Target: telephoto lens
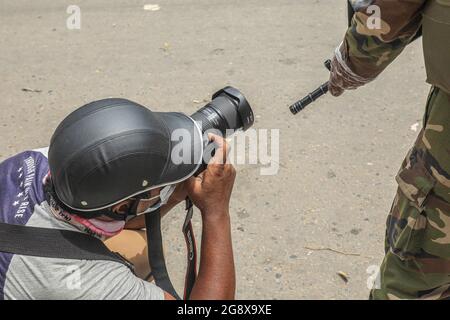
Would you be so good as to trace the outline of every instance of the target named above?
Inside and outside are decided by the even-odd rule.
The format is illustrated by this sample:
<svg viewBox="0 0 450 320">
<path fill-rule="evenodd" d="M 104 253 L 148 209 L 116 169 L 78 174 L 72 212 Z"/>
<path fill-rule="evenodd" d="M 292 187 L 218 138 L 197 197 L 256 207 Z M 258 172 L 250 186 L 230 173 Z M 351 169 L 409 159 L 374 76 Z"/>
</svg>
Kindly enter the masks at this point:
<svg viewBox="0 0 450 320">
<path fill-rule="evenodd" d="M 191 116 L 200 126 L 203 133 L 212 129 L 219 130 L 225 138 L 231 132 L 230 129 L 235 131 L 241 129 L 244 131 L 251 127 L 254 122 L 254 114 L 249 104 L 246 99 L 240 91 L 234 88 L 229 86 L 215 93 L 212 97 L 212 101 L 196 112 Z"/>
</svg>

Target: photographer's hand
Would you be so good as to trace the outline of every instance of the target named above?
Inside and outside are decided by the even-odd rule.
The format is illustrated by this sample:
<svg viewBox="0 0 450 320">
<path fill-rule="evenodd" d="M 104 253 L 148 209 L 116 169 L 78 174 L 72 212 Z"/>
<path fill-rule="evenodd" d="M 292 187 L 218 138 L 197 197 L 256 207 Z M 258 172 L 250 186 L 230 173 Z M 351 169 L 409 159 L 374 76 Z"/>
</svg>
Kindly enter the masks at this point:
<svg viewBox="0 0 450 320">
<path fill-rule="evenodd" d="M 195 206 L 200 209 L 203 222 L 200 265 L 198 277 L 191 294 L 191 299 L 197 300 L 202 299 L 234 299 L 235 291 L 235 273 L 232 246 L 229 210 L 229 203 L 234 183 L 236 172 L 233 166 L 227 162 L 229 147 L 224 139 L 215 135 L 208 136 L 218 147 L 214 156 L 203 173 L 197 177 L 193 177 L 187 181 L 187 191 Z"/>
<path fill-rule="evenodd" d="M 206 170 L 202 174 L 187 181 L 187 187 L 188 195 L 196 206 L 202 213 L 203 219 L 213 218 L 224 213 L 224 211 L 228 212 L 229 203 L 234 183 L 236 172 L 233 166 L 227 160 L 229 151 L 229 147 L 224 139 L 216 135 L 209 135 L 211 141 L 215 143 L 217 147 L 214 156 L 209 163 Z"/>
</svg>

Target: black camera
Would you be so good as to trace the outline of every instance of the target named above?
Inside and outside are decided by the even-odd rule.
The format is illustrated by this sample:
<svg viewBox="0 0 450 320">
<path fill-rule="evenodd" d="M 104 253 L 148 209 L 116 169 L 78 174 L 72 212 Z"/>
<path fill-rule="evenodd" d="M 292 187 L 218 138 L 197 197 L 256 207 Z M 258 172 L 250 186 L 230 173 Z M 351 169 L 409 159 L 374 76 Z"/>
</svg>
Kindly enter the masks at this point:
<svg viewBox="0 0 450 320">
<path fill-rule="evenodd" d="M 220 131 L 222 137 L 226 137 L 238 130 L 246 131 L 254 124 L 254 114 L 247 100 L 240 91 L 232 87 L 228 86 L 212 95 L 212 101 L 190 116 L 199 126 L 203 134 L 209 131 Z M 209 143 L 206 137 L 204 137 L 204 154 L 208 154 L 210 157 L 214 156 L 215 152 L 217 146 L 213 143 Z M 206 169 L 207 165 L 204 156 L 202 163 L 195 175 L 199 174 Z"/>
<path fill-rule="evenodd" d="M 245 131 L 253 125 L 254 121 L 254 114 L 249 104 L 246 99 L 240 91 L 232 87 L 229 86 L 217 92 L 212 97 L 212 101 L 196 112 L 191 116 L 200 126 L 203 133 L 212 129 L 219 130 L 224 138 L 229 133 L 237 130 L 241 130 Z"/>
</svg>

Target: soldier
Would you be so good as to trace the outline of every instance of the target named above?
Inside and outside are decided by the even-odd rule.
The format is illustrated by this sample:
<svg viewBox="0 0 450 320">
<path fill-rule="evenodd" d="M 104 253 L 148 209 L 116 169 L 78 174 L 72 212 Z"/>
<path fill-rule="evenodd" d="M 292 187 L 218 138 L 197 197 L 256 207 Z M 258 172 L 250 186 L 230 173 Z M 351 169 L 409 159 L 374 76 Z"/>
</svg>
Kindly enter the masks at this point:
<svg viewBox="0 0 450 320">
<path fill-rule="evenodd" d="M 336 49 L 332 64 L 329 89 L 333 96 L 338 96 L 348 89 L 355 89 L 375 79 L 402 51 L 411 41 L 418 30 L 422 27 L 424 52 L 428 83 L 432 86 L 426 106 L 422 129 L 413 147 L 409 152 L 397 176 L 398 190 L 387 220 L 385 248 L 386 253 L 380 269 L 381 286 L 371 291 L 370 299 L 444 299 L 450 297 L 450 0 L 354 0 L 352 3 L 356 13 L 341 45 Z M 379 7 L 381 16 L 379 27 L 374 29 L 370 22 L 371 4 Z"/>
</svg>

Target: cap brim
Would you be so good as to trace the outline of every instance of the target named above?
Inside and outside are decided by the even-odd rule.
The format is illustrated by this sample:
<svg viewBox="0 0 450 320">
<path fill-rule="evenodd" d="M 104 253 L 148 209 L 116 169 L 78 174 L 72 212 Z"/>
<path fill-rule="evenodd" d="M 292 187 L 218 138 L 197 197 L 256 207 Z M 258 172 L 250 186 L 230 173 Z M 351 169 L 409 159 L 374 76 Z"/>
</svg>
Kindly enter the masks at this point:
<svg viewBox="0 0 450 320">
<path fill-rule="evenodd" d="M 154 113 L 166 126 L 171 141 L 170 146 L 170 153 L 168 160 L 157 184 L 160 185 L 166 185 L 178 183 L 187 179 L 197 172 L 202 163 L 204 142 L 203 141 L 202 132 L 193 119 L 181 113 Z"/>
</svg>

